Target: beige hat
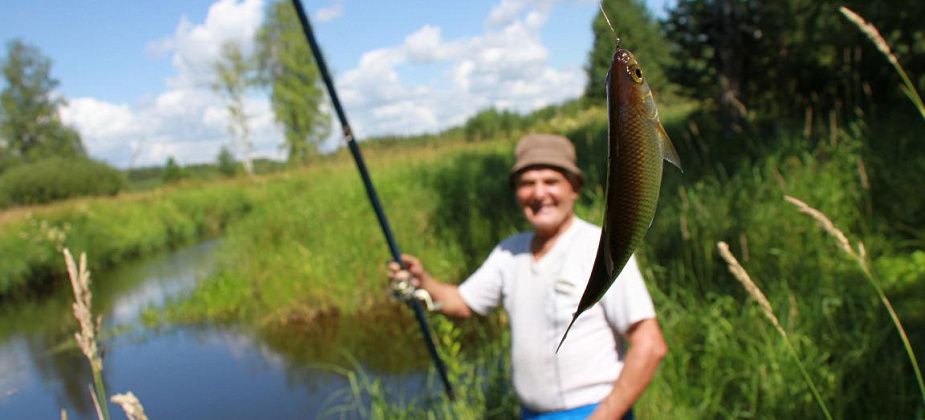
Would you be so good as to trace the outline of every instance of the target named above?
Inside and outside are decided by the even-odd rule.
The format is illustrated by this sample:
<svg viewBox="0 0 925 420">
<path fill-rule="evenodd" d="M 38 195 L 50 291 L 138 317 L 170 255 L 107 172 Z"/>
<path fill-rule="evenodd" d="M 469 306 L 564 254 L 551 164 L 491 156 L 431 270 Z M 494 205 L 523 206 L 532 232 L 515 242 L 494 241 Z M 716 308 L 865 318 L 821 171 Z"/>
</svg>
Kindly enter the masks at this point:
<svg viewBox="0 0 925 420">
<path fill-rule="evenodd" d="M 548 166 L 563 170 L 576 178 L 580 184 L 583 180 L 582 172 L 576 165 L 576 153 L 572 142 L 564 136 L 549 134 L 528 134 L 521 139 L 515 149 L 515 163 L 510 172 L 510 178 L 512 182 L 515 176 L 523 169 L 533 166 Z"/>
</svg>

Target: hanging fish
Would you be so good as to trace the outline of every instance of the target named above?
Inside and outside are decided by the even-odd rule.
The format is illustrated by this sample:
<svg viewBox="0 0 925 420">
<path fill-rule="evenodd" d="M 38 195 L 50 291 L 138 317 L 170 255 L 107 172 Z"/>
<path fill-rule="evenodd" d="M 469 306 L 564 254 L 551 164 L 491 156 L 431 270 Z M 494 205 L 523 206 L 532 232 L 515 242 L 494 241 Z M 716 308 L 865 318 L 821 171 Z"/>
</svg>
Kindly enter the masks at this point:
<svg viewBox="0 0 925 420">
<path fill-rule="evenodd" d="M 612 284 L 644 237 L 654 217 L 662 175 L 664 159 L 681 169 L 680 159 L 660 121 L 653 94 L 634 55 L 621 47 L 621 41 L 617 37 L 617 46 L 606 80 L 608 112 L 608 155 L 605 214 L 598 251 L 588 283 L 570 323 L 559 345 L 559 349 L 577 317 L 601 299 Z"/>
</svg>

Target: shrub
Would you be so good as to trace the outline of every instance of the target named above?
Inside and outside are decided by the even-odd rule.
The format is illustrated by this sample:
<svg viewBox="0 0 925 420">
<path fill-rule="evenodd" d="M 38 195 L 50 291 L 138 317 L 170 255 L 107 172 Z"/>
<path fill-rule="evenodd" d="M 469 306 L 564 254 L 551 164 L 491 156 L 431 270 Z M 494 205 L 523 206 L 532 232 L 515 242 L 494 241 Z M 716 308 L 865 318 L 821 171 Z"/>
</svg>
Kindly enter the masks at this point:
<svg viewBox="0 0 925 420">
<path fill-rule="evenodd" d="M 10 168 L 0 178 L 0 205 L 6 206 L 15 205 L 40 204 L 74 197 L 104 195 L 116 195 L 124 185 L 124 178 L 119 171 L 103 163 L 86 159 L 64 158 L 50 158 Z"/>
</svg>

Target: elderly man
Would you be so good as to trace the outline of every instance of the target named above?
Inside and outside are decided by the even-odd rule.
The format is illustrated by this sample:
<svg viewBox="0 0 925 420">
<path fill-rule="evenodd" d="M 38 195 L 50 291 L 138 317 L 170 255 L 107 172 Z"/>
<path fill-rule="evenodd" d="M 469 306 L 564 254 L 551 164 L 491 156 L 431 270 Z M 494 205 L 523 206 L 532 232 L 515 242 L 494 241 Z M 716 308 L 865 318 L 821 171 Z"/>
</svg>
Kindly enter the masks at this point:
<svg viewBox="0 0 925 420">
<path fill-rule="evenodd" d="M 523 138 L 516 147 L 514 164 L 509 179 L 517 201 L 533 230 L 509 237 L 497 245 L 480 268 L 459 286 L 433 279 L 415 256 L 402 255 L 408 271 L 402 271 L 395 262 L 389 264 L 389 277 L 395 279 L 410 275 L 416 285 L 428 291 L 435 301 L 442 303 L 441 313 L 465 319 L 475 314 L 485 315 L 498 306 L 503 306 L 510 318 L 514 389 L 520 401 L 522 418 L 598 418 L 603 419 L 632 418 L 631 407 L 649 384 L 667 350 L 651 301 L 635 259 L 631 258 L 601 301 L 580 316 L 571 330 L 568 340 L 557 354 L 555 349 L 569 322 L 588 281 L 600 235 L 600 228 L 574 216 L 574 205 L 583 182 L 582 173 L 576 166 L 574 146 L 566 137 L 534 133 Z"/>
</svg>

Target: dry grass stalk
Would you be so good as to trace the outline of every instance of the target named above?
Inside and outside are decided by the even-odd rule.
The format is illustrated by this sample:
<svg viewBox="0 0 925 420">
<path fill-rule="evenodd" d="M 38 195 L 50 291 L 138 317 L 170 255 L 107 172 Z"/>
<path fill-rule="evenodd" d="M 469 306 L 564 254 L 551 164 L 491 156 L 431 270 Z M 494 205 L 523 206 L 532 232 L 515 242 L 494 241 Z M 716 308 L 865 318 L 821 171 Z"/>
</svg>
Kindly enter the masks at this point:
<svg viewBox="0 0 925 420">
<path fill-rule="evenodd" d="M 131 391 L 124 394 L 117 394 L 112 396 L 110 400 L 114 403 L 119 404 L 122 408 L 129 420 L 146 420 L 148 419 L 144 411 L 143 407 L 138 399 Z"/>
<path fill-rule="evenodd" d="M 92 401 L 97 414 L 97 418 L 101 420 L 108 419 L 108 416 L 104 416 L 103 411 L 103 404 L 101 404 L 98 396 L 94 389 L 94 384 L 88 384 L 89 393 L 91 397 L 91 401 Z"/>
<path fill-rule="evenodd" d="M 75 264 L 73 257 L 67 248 L 63 250 L 71 284 L 76 302 L 72 305 L 74 314 L 80 325 L 80 330 L 75 335 L 75 339 L 80 349 L 90 362 L 94 370 L 102 370 L 102 362 L 97 348 L 96 337 L 99 330 L 100 317 L 94 326 L 90 309 L 92 305 L 92 294 L 89 289 L 89 282 L 90 274 L 86 267 L 86 254 L 81 252 L 79 267 Z"/>
<path fill-rule="evenodd" d="M 875 45 L 893 66 L 898 66 L 899 64 L 898 60 L 891 50 L 891 48 L 884 38 L 881 35 L 878 29 L 872 24 L 868 22 L 855 12 L 846 7 L 843 6 L 838 9 L 846 18 L 857 26 Z"/>
<path fill-rule="evenodd" d="M 790 353 L 795 360 L 806 383 L 825 417 L 830 420 L 832 417 L 814 383 L 797 355 L 796 350 L 790 341 L 788 336 L 775 315 L 769 301 L 731 252 L 727 243 L 720 241 L 717 246 L 721 256 L 727 263 L 729 270 L 732 274 L 742 285 L 753 299 L 757 302 L 765 316 L 767 317 L 783 339 Z"/>
<path fill-rule="evenodd" d="M 847 7 L 842 6 L 838 9 L 847 19 L 857 26 L 886 58 L 903 80 L 903 84 L 902 89 L 910 99 L 919 111 L 923 118 L 925 118 L 925 106 L 914 85 L 888 44 L 875 26 Z"/>
<path fill-rule="evenodd" d="M 92 319 L 91 309 L 92 305 L 92 294 L 90 290 L 90 274 L 87 269 L 86 254 L 81 252 L 79 265 L 75 263 L 74 258 L 66 247 L 63 251 L 71 285 L 75 298 L 75 302 L 72 307 L 74 314 L 80 325 L 80 330 L 74 335 L 78 346 L 89 361 L 93 377 L 93 384 L 90 388 L 90 393 L 99 418 L 104 419 L 109 419 L 109 414 L 106 402 L 106 394 L 102 374 L 103 367 L 96 340 L 100 327 L 101 317 L 97 317 L 95 325 Z"/>
<path fill-rule="evenodd" d="M 720 240 L 720 242 L 716 244 L 721 256 L 727 263 L 729 271 L 737 281 L 739 281 L 749 294 L 758 304 L 764 314 L 783 337 L 788 336 L 774 313 L 769 301 L 760 289 L 754 282 L 729 249 L 728 244 Z"/>
<path fill-rule="evenodd" d="M 925 403 L 925 385 L 918 362 L 906 332 L 890 301 L 885 294 L 867 262 L 866 250 L 862 242 L 858 242 L 857 252 L 852 249 L 846 235 L 832 223 L 824 213 L 793 197 L 785 196 L 786 200 L 798 207 L 800 211 L 814 218 L 826 232 L 835 238 L 840 248 L 856 261 L 870 284 L 875 290 L 880 300 L 886 309 L 904 345 L 913 368 L 919 386 L 923 401 Z"/>
<path fill-rule="evenodd" d="M 838 246 L 853 258 L 859 261 L 863 261 L 861 254 L 864 247 L 859 247 L 859 251 L 855 252 L 852 248 L 845 234 L 832 223 L 825 214 L 818 210 L 809 206 L 805 202 L 790 196 L 785 196 L 785 200 L 798 207 L 801 212 L 808 215 L 817 221 L 821 227 L 835 239 Z"/>
</svg>

